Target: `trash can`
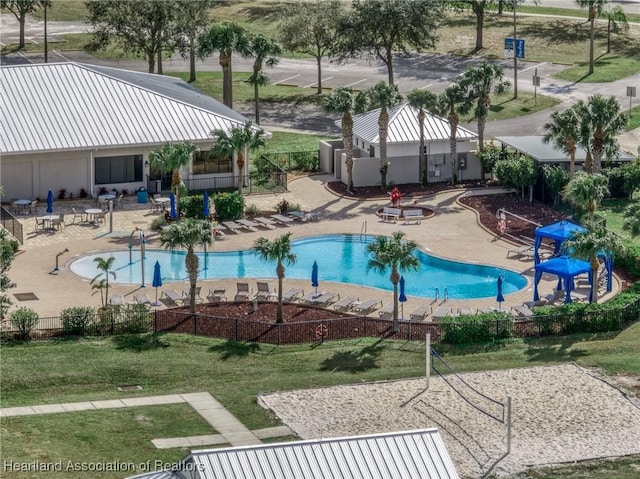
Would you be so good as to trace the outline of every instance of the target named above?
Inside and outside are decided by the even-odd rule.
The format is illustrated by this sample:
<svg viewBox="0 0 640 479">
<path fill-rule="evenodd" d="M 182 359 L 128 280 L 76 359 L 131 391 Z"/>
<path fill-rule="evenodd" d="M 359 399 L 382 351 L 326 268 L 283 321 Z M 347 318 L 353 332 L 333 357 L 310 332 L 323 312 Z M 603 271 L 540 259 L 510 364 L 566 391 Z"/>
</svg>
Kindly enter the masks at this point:
<svg viewBox="0 0 640 479">
<path fill-rule="evenodd" d="M 148 201 L 148 197 L 146 188 L 142 187 L 140 187 L 137 193 L 137 203 L 147 203 Z"/>
</svg>

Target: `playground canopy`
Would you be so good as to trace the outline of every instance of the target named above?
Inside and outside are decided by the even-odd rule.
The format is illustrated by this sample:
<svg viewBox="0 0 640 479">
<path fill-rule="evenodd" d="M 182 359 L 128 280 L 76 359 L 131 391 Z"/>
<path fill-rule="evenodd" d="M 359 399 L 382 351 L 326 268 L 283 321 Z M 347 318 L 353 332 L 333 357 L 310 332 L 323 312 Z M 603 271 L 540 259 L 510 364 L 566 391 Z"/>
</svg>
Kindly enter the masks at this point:
<svg viewBox="0 0 640 479">
<path fill-rule="evenodd" d="M 563 279 L 566 293 L 565 303 L 571 302 L 570 293 L 573 288 L 573 277 L 588 272 L 591 286 L 594 280 L 589 262 L 579 260 L 565 256 L 560 256 L 563 242 L 570 238 L 573 234 L 586 231 L 584 227 L 568 220 L 562 220 L 552 224 L 536 228 L 535 233 L 534 254 L 535 274 L 534 301 L 539 300 L 537 286 L 543 272 L 557 275 L 559 279 L 557 290 L 562 289 Z M 539 253 L 539 248 L 544 238 L 552 239 L 554 243 L 554 253 L 552 258 L 542 263 Z M 598 256 L 604 259 L 607 277 L 607 291 L 612 291 L 613 256 L 608 252 L 602 252 Z M 590 301 L 593 292 L 591 288 L 590 293 Z"/>
</svg>

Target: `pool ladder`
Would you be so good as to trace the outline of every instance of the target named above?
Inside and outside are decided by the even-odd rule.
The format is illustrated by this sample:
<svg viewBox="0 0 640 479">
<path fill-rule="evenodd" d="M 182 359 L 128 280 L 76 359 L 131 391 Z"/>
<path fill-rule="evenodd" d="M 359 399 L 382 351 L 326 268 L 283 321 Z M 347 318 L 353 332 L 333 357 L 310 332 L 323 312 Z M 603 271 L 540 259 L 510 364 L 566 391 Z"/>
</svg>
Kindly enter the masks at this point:
<svg viewBox="0 0 640 479">
<path fill-rule="evenodd" d="M 367 233 L 367 219 L 363 220 L 361 227 L 360 236 L 360 240 L 362 240 L 365 235 L 366 237 Z"/>
<path fill-rule="evenodd" d="M 446 287 L 444 288 L 443 289 L 443 302 L 447 301 L 448 299 L 448 291 Z M 437 286 L 435 289 L 435 293 L 434 302 L 438 301 L 439 297 L 439 289 Z"/>
</svg>

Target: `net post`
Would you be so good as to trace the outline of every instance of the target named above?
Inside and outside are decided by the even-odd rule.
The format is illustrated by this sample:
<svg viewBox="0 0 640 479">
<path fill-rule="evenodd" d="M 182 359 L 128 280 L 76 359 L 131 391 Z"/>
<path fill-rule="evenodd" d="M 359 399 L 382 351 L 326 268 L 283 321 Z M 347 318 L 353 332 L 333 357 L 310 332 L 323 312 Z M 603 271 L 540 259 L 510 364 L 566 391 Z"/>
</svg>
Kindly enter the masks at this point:
<svg viewBox="0 0 640 479">
<path fill-rule="evenodd" d="M 511 419 L 512 399 L 509 395 L 507 398 L 507 450 L 507 454 L 510 454 L 511 450 Z"/>
<path fill-rule="evenodd" d="M 430 333 L 427 333 L 426 336 L 426 373 L 425 378 L 426 376 L 426 388 L 428 391 L 429 387 L 430 378 L 431 364 L 431 340 Z"/>
</svg>

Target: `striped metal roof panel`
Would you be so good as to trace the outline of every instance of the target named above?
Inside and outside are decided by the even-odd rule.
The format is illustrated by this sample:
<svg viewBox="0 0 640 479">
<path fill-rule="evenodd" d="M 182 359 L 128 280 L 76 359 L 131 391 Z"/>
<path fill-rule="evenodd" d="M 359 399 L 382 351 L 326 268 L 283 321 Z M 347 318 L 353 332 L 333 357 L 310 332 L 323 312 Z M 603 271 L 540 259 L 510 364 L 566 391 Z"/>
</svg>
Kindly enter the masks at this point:
<svg viewBox="0 0 640 479">
<path fill-rule="evenodd" d="M 187 477 L 195 479 L 261 479 L 293 478 L 318 479 L 338 478 L 365 479 L 426 479 L 431 478 L 446 479 L 459 477 L 436 428 L 416 431 L 396 432 L 361 436 L 291 442 L 242 447 L 195 451 L 181 462 L 182 473 L 189 471 Z"/>
<path fill-rule="evenodd" d="M 420 110 L 411 107 L 407 102 L 388 109 L 389 114 L 388 143 L 414 143 L 420 141 L 420 125 L 417 117 Z M 368 143 L 379 144 L 379 133 L 378 120 L 381 108 L 379 108 L 353 117 L 354 124 L 353 129 L 354 136 L 364 139 Z M 449 140 L 450 128 L 448 120 L 431 114 L 427 113 L 425 119 L 424 132 L 426 141 L 441 140 Z M 457 126 L 457 139 L 474 139 L 479 136 L 470 130 Z M 337 120 L 336 124 L 341 127 L 341 120 Z"/>
<path fill-rule="evenodd" d="M 227 130 L 245 121 L 244 117 L 177 78 L 71 63 L 23 65 L 0 67 L 0 152 L 5 154 L 55 151 L 163 144 L 168 142 L 212 140 L 208 133 L 215 129 Z"/>
</svg>

